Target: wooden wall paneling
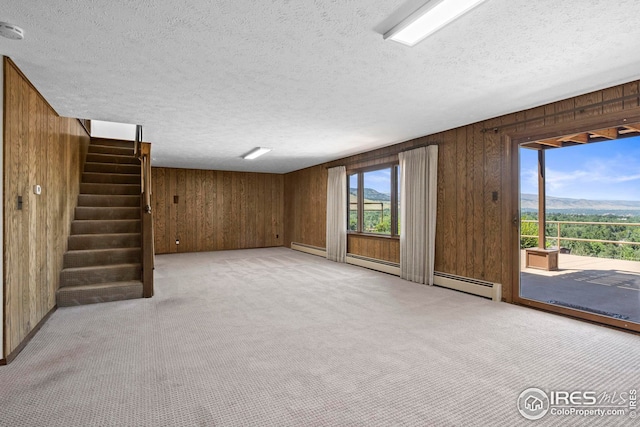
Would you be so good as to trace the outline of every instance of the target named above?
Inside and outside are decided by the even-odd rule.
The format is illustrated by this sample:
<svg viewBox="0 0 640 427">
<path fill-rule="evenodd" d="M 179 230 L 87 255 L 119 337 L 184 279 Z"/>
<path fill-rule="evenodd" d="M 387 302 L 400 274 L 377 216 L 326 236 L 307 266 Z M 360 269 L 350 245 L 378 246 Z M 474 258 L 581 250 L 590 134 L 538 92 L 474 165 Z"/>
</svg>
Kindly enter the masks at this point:
<svg viewBox="0 0 640 427">
<path fill-rule="evenodd" d="M 440 233 L 441 237 L 439 246 L 442 251 L 442 271 L 455 274 L 457 262 L 457 245 L 455 245 L 459 214 L 457 208 L 457 196 L 456 191 L 458 183 L 458 176 L 456 156 L 457 136 L 456 129 L 443 133 L 442 142 L 439 146 L 439 150 L 442 152 L 443 164 L 443 173 L 438 175 L 449 179 L 442 179 L 442 185 L 443 189 L 442 193 L 443 199 L 438 203 L 444 208 L 444 226 Z"/>
<path fill-rule="evenodd" d="M 162 238 L 162 231 L 157 238 L 166 242 L 156 246 L 157 253 L 175 252 L 176 248 L 174 238 L 180 237 L 179 252 L 205 251 L 275 246 L 279 246 L 283 240 L 281 227 L 283 211 L 283 175 L 236 172 L 158 168 L 154 168 L 158 188 L 152 198 L 159 211 L 164 199 L 172 209 L 154 218 L 157 230 L 175 230 L 166 233 L 171 239 Z M 179 204 L 173 204 L 174 195 L 178 196 Z M 164 184 L 159 183 L 164 174 Z"/>
<path fill-rule="evenodd" d="M 640 83 L 637 81 L 626 84 L 622 86 L 624 96 L 637 95 L 640 97 L 640 86 L 639 88 Z M 624 101 L 623 105 L 624 109 L 628 109 L 633 108 L 640 106 L 640 98 L 629 99 Z"/>
<path fill-rule="evenodd" d="M 575 120 L 575 112 L 571 111 L 575 106 L 575 99 L 568 99 L 570 100 L 565 100 L 554 103 L 555 111 L 562 114 L 555 115 L 552 119 L 546 120 L 545 124 L 549 125 L 554 124 Z M 525 129 L 523 128 L 518 130 Z M 550 122 L 553 121 L 553 123 Z"/>
<path fill-rule="evenodd" d="M 467 128 L 463 127 L 456 130 L 455 156 L 457 181 L 455 192 L 455 209 L 459 214 L 457 218 L 456 233 L 454 240 L 457 244 L 455 244 L 456 256 L 457 262 L 453 272 L 451 273 L 465 277 L 467 274 L 467 252 L 466 245 L 461 243 L 466 242 L 466 237 L 468 216 L 465 214 L 466 210 L 466 198 L 468 182 L 466 167 L 467 161 L 467 151 L 466 147 L 467 137 Z"/>
<path fill-rule="evenodd" d="M 5 277 L 4 302 L 5 329 L 4 334 L 4 353 L 5 357 L 15 346 L 21 334 L 21 317 L 14 308 L 19 309 L 21 305 L 20 281 L 21 272 L 13 270 L 10 275 L 8 268 L 18 269 L 20 264 L 22 221 L 23 216 L 16 209 L 16 198 L 21 192 L 19 179 L 23 141 L 22 128 L 23 118 L 21 106 L 23 99 L 21 92 L 22 88 L 17 74 L 10 69 L 5 60 L 4 67 L 5 90 L 4 159 L 4 214 L 5 218 L 4 231 L 4 273 Z"/>
<path fill-rule="evenodd" d="M 28 298 L 28 307 L 24 307 L 29 313 L 25 331 L 30 331 L 32 325 L 36 325 L 38 320 L 40 296 L 37 290 L 42 289 L 41 293 L 46 293 L 46 283 L 44 287 L 38 272 L 42 271 L 41 264 L 44 260 L 38 259 L 36 246 L 30 240 L 40 241 L 38 225 L 39 209 L 38 196 L 29 188 L 37 182 L 37 169 L 29 166 L 38 161 L 38 146 L 42 144 L 38 120 L 39 113 L 38 96 L 35 92 L 28 91 L 28 99 L 27 128 L 27 143 L 28 147 L 23 160 L 26 166 L 25 196 L 28 200 L 27 216 L 28 230 L 24 236 L 30 237 L 26 245 L 28 276 L 28 291 L 25 287 L 25 298 Z"/>
<path fill-rule="evenodd" d="M 245 193 L 243 198 L 244 200 L 244 206 L 246 206 L 246 218 L 245 222 L 247 229 L 244 235 L 246 239 L 244 243 L 244 247 L 256 247 L 257 235 L 257 223 L 256 200 L 258 196 L 256 186 L 257 185 L 256 174 L 251 174 L 247 173 L 246 176 L 244 189 Z"/>
<path fill-rule="evenodd" d="M 246 222 L 245 211 L 242 205 L 242 198 L 244 195 L 244 173 L 233 174 L 232 181 L 232 202 L 235 214 L 232 219 L 236 233 L 235 233 L 231 249 L 235 249 L 244 247 L 244 233 L 246 233 Z"/>
<path fill-rule="evenodd" d="M 514 159 L 513 153 L 514 149 L 510 138 L 502 132 L 500 135 L 499 143 L 502 148 L 502 154 L 501 189 L 498 202 L 502 211 L 502 219 L 499 225 L 502 229 L 501 254 L 501 280 L 498 282 L 502 284 L 502 299 L 508 302 L 512 302 L 512 297 L 511 293 L 513 285 L 513 264 L 514 260 L 519 260 L 519 241 L 515 242 L 517 226 L 512 220 L 518 217 L 519 213 L 514 210 L 513 198 L 514 184 L 517 188 L 517 183 L 514 183 L 512 177 L 519 175 L 517 157 Z M 501 126 L 513 124 L 516 120 L 516 116 L 513 114 L 501 117 Z"/>
<path fill-rule="evenodd" d="M 232 178 L 233 174 L 229 172 L 222 172 L 222 189 L 223 193 L 222 197 L 223 203 L 222 207 L 223 213 L 223 218 L 229 220 L 223 230 L 223 242 L 222 249 L 232 249 L 232 240 L 235 233 L 238 233 L 233 228 L 234 225 L 230 219 L 237 217 L 232 201 Z"/>
<path fill-rule="evenodd" d="M 4 354 L 8 357 L 18 352 L 35 329 L 55 306 L 55 293 L 59 284 L 59 276 L 71 221 L 78 194 L 82 159 L 81 154 L 87 150 L 89 137 L 76 119 L 60 118 L 44 99 L 10 60 L 4 59 L 5 74 L 4 181 L 5 231 L 4 240 L 5 330 Z M 33 190 L 34 185 L 41 185 L 42 193 L 37 196 Z M 23 202 L 21 211 L 17 206 L 17 196 L 22 196 Z"/>
<path fill-rule="evenodd" d="M 278 184 L 283 176 L 279 175 L 264 174 L 263 179 L 259 180 L 261 188 L 260 202 L 258 206 L 262 206 L 266 211 L 261 220 L 261 237 L 264 241 L 266 246 L 278 246 L 278 239 L 275 238 L 278 233 L 277 228 L 274 223 L 274 219 L 279 218 L 279 202 L 282 196 L 282 192 Z"/>
<path fill-rule="evenodd" d="M 501 263 L 502 255 L 502 221 L 501 197 L 503 197 L 502 180 L 502 163 L 503 155 L 501 142 L 501 136 L 498 132 L 488 131 L 485 135 L 484 176 L 484 214 L 485 222 L 484 227 L 486 231 L 483 252 L 485 279 L 492 282 L 502 283 L 502 267 Z M 496 119 L 485 123 L 488 128 L 500 126 L 502 120 Z M 497 199 L 494 200 L 494 193 Z"/>
<path fill-rule="evenodd" d="M 284 230 L 285 214 L 284 207 L 286 192 L 285 194 L 284 181 L 284 176 L 280 176 L 278 180 L 277 189 L 279 195 L 279 199 L 277 209 L 278 215 L 276 216 L 277 222 L 274 224 L 276 233 L 278 236 L 277 240 L 278 244 L 282 244 L 284 241 L 285 228 Z"/>
<path fill-rule="evenodd" d="M 22 218 L 21 237 L 22 242 L 19 246 L 20 255 L 19 256 L 22 262 L 17 269 L 22 280 L 26 280 L 21 288 L 20 297 L 21 301 L 20 314 L 20 330 L 17 339 L 26 335 L 30 327 L 29 323 L 31 315 L 29 300 L 29 283 L 33 280 L 30 276 L 29 263 L 29 246 L 31 238 L 30 231 L 30 219 L 31 199 L 28 191 L 29 181 L 29 163 L 28 159 L 30 146 L 29 141 L 29 86 L 24 82 L 21 83 L 21 96 L 23 100 L 20 105 L 21 113 L 21 138 L 22 140 L 19 171 L 19 193 L 23 198 L 23 210 L 19 213 Z M 24 236 L 30 236 L 26 240 Z"/>
<path fill-rule="evenodd" d="M 606 89 L 602 91 L 602 101 L 608 101 L 618 99 L 623 97 L 623 86 L 617 86 L 612 88 Z M 622 111 L 624 107 L 623 101 L 617 101 L 615 102 L 607 103 L 603 105 L 602 110 L 602 114 L 607 114 Z"/>
<path fill-rule="evenodd" d="M 176 210 L 176 221 L 175 225 L 176 233 L 176 239 L 179 239 L 179 243 L 176 248 L 178 253 L 186 252 L 185 247 L 189 243 L 186 243 L 188 237 L 186 232 L 188 232 L 186 223 L 187 219 L 186 206 L 186 201 L 187 197 L 186 192 L 186 170 L 176 169 L 174 170 L 175 178 L 175 193 L 178 197 L 178 202 L 175 206 Z"/>
<path fill-rule="evenodd" d="M 203 195 L 205 204 L 204 207 L 205 214 L 203 228 L 204 226 L 204 239 L 205 241 L 204 250 L 216 250 L 215 225 L 215 204 L 217 198 L 215 188 L 215 171 L 204 171 Z"/>
<path fill-rule="evenodd" d="M 348 253 L 354 255 L 358 255 L 381 260 L 397 263 L 399 263 L 399 240 L 386 237 L 378 237 L 370 235 L 366 235 L 348 234 Z"/>
<path fill-rule="evenodd" d="M 177 253 L 179 245 L 175 245 L 175 241 L 178 237 L 179 232 L 177 223 L 178 221 L 179 199 L 178 198 L 178 203 L 174 203 L 174 196 L 178 195 L 177 186 L 177 169 L 169 169 L 168 177 L 164 178 L 169 180 L 167 185 L 168 191 L 167 195 L 169 202 L 170 209 L 169 212 L 169 222 L 167 228 L 169 231 L 169 241 L 170 249 L 169 253 Z"/>
<path fill-rule="evenodd" d="M 602 106 L 598 105 L 598 106 L 589 107 L 589 105 L 602 102 L 602 91 L 596 91 L 575 98 L 575 107 L 580 109 L 575 112 L 576 119 L 582 119 L 588 117 L 597 116 L 602 114 Z"/>
<path fill-rule="evenodd" d="M 153 207 L 154 231 L 154 247 L 156 253 L 169 253 L 168 238 L 169 240 L 167 225 L 167 212 L 170 208 L 170 203 L 172 203 L 167 196 L 167 189 L 165 185 L 165 175 L 166 169 L 162 168 L 152 168 Z"/>
<path fill-rule="evenodd" d="M 215 188 L 216 196 L 214 209 L 215 211 L 215 220 L 214 225 L 215 243 L 214 248 L 221 251 L 224 247 L 224 238 L 226 226 L 224 222 L 225 217 L 224 202 L 224 173 L 220 171 L 214 171 L 215 181 Z"/>
<path fill-rule="evenodd" d="M 202 170 L 197 170 L 194 175 L 194 194 L 195 198 L 193 215 L 194 215 L 195 224 L 194 225 L 195 251 L 205 251 L 210 250 L 210 242 L 207 238 L 205 226 L 207 217 L 209 213 L 206 209 L 206 203 L 204 195 L 204 185 L 206 181 L 206 171 Z"/>
<path fill-rule="evenodd" d="M 185 170 L 184 179 L 184 204 L 185 222 L 182 231 L 184 238 L 184 244 L 182 240 L 180 245 L 183 252 L 193 252 L 197 251 L 197 241 L 196 232 L 198 211 L 196 189 L 196 179 L 197 171 L 193 171 L 192 174 Z"/>
<path fill-rule="evenodd" d="M 476 132 L 473 126 L 466 127 L 466 159 L 464 172 L 466 183 L 464 211 L 466 218 L 465 240 L 456 242 L 459 246 L 461 244 L 465 247 L 466 259 L 464 270 L 466 273 L 466 277 L 474 277 L 475 263 L 475 257 L 474 244 L 475 238 L 474 231 L 475 223 L 473 215 L 475 202 L 474 193 L 475 189 L 474 185 L 475 179 L 474 169 L 475 161 L 475 146 Z"/>
<path fill-rule="evenodd" d="M 473 253 L 474 265 L 473 270 L 475 278 L 484 279 L 485 277 L 483 253 L 485 244 L 484 209 L 484 176 L 485 172 L 484 167 L 484 141 L 483 124 L 475 124 L 473 127 L 474 138 L 473 167 L 473 211 L 472 215 L 473 219 L 473 225 L 472 229 L 473 237 Z"/>
</svg>

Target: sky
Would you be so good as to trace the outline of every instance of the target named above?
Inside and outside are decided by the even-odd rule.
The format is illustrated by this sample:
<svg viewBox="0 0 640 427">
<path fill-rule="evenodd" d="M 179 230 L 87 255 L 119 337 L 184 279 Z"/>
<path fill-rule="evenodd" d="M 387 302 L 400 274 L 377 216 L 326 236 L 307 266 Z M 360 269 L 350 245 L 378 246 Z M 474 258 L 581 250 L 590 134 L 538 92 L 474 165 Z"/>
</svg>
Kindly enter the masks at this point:
<svg viewBox="0 0 640 427">
<path fill-rule="evenodd" d="M 640 200 L 640 136 L 616 140 L 546 150 L 546 174 L 547 196 L 567 198 L 598 200 Z M 520 148 L 521 193 L 537 194 L 537 151 Z"/>
<path fill-rule="evenodd" d="M 390 194 L 391 190 L 390 185 L 391 187 L 390 180 L 391 168 L 388 168 L 369 172 L 365 172 L 364 177 L 364 188 L 371 188 L 381 193 Z M 352 178 L 353 181 L 350 182 L 350 188 L 356 188 L 355 178 Z"/>
</svg>

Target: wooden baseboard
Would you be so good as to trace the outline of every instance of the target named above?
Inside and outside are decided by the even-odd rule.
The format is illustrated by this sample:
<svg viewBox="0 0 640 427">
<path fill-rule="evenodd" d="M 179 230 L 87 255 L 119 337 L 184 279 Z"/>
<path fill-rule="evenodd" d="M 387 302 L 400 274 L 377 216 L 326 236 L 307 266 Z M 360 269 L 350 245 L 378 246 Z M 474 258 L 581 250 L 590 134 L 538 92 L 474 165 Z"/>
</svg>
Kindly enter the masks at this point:
<svg viewBox="0 0 640 427">
<path fill-rule="evenodd" d="M 17 356 L 26 346 L 30 341 L 46 322 L 50 317 L 57 309 L 57 305 L 54 306 L 43 318 L 31 331 L 19 345 L 9 354 L 3 360 L 5 365 L 11 363 Z M 1 360 L 0 364 L 2 364 Z"/>
</svg>

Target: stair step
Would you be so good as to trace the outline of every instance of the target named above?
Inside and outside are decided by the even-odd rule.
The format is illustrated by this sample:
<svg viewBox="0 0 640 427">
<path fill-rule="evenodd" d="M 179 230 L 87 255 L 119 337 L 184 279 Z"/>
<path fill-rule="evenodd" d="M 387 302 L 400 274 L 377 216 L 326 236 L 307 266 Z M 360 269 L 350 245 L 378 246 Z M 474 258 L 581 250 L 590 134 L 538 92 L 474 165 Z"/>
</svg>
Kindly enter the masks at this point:
<svg viewBox="0 0 640 427">
<path fill-rule="evenodd" d="M 97 194 L 120 195 L 140 195 L 141 191 L 141 184 L 126 184 L 92 183 L 86 183 L 82 182 L 80 186 L 80 194 Z"/>
<path fill-rule="evenodd" d="M 117 174 L 133 174 L 140 175 L 140 164 L 130 164 L 106 163 L 100 163 L 87 161 L 85 164 L 84 172 L 112 173 Z"/>
<path fill-rule="evenodd" d="M 138 174 L 122 174 L 110 173 L 88 172 L 84 172 L 82 178 L 82 183 L 98 183 L 121 184 L 141 184 L 140 174 L 138 169 Z"/>
<path fill-rule="evenodd" d="M 128 141 L 111 139 L 103 138 L 91 138 L 91 142 L 90 145 L 112 146 L 119 147 L 123 147 L 130 148 L 132 151 L 134 146 L 134 141 Z"/>
<path fill-rule="evenodd" d="M 104 234 L 127 233 L 140 233 L 141 229 L 141 221 L 138 219 L 126 219 L 122 220 L 74 220 L 71 224 L 71 235 L 86 234 Z"/>
<path fill-rule="evenodd" d="M 125 155 L 127 156 L 110 154 L 91 153 L 86 154 L 86 162 L 101 163 L 131 164 L 139 165 L 140 161 L 132 155 Z"/>
<path fill-rule="evenodd" d="M 70 268 L 66 268 L 61 271 L 60 282 L 60 287 L 79 286 L 100 283 L 105 283 L 122 281 L 137 280 L 141 279 L 141 264 L 113 264 L 111 265 Z"/>
<path fill-rule="evenodd" d="M 107 154 L 124 155 L 129 156 L 133 156 L 134 152 L 132 147 L 123 147 L 104 145 L 90 144 L 88 148 L 88 153 Z"/>
<path fill-rule="evenodd" d="M 108 234 L 94 234 L 72 235 L 69 237 L 68 244 L 68 250 L 71 251 L 75 250 L 98 249 L 121 248 L 136 248 L 141 247 L 141 233 L 110 233 Z"/>
<path fill-rule="evenodd" d="M 75 220 L 98 220 L 121 219 L 140 219 L 140 206 L 132 207 L 75 207 Z"/>
<path fill-rule="evenodd" d="M 126 281 L 104 283 L 70 287 L 61 287 L 56 293 L 56 298 L 58 307 L 64 307 L 124 300 L 142 298 L 143 294 L 143 285 L 141 281 L 136 280 Z"/>
<path fill-rule="evenodd" d="M 141 248 L 121 248 L 113 249 L 109 249 L 99 249 L 79 250 L 69 251 L 64 254 L 64 261 L 63 268 L 72 268 L 102 265 L 118 264 L 141 263 Z"/>
<path fill-rule="evenodd" d="M 141 199 L 141 195 L 107 195 L 85 194 L 80 194 L 78 197 L 78 206 L 105 207 L 140 207 Z"/>
</svg>

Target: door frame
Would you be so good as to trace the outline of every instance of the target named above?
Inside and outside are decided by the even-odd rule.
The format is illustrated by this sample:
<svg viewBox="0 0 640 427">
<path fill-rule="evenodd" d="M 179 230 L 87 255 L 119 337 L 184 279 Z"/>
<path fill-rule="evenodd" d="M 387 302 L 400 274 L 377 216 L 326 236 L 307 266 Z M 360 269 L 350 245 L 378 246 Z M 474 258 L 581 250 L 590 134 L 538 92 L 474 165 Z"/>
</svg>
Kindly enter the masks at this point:
<svg viewBox="0 0 640 427">
<path fill-rule="evenodd" d="M 564 135 L 582 133 L 590 131 L 640 122 L 640 107 L 635 107 L 627 110 L 599 115 L 521 131 L 507 132 L 504 137 L 510 164 L 510 180 L 509 199 L 506 203 L 509 207 L 510 216 L 506 216 L 509 220 L 505 226 L 506 235 L 510 236 L 509 248 L 512 274 L 511 293 L 513 303 L 566 316 L 636 332 L 640 332 L 640 324 L 612 318 L 578 310 L 527 299 L 520 297 L 520 180 L 519 147 L 523 143 L 563 136 Z"/>
</svg>

